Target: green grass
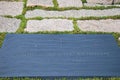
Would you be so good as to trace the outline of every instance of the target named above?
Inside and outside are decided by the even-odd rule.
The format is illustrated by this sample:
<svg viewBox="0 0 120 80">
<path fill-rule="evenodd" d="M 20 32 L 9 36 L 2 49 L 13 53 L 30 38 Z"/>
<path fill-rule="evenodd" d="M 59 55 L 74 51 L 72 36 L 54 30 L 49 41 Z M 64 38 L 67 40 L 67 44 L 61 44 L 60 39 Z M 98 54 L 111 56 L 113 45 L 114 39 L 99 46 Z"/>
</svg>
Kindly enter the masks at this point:
<svg viewBox="0 0 120 80">
<path fill-rule="evenodd" d="M 59 5 L 58 4 L 57 0 L 53 0 L 54 8 L 56 8 L 57 9 Z"/>
<path fill-rule="evenodd" d="M 106 6 L 108 7 L 102 6 L 88 7 L 87 6 L 79 7 L 71 7 L 59 8 L 58 6 L 58 2 L 57 4 L 56 0 L 53 0 L 54 6 L 55 7 L 51 7 L 39 6 L 33 6 L 35 7 L 31 6 L 26 7 L 27 12 L 29 10 L 33 10 L 38 9 L 47 10 L 52 11 L 50 10 L 55 11 L 59 11 L 72 10 L 78 10 L 82 9 L 91 10 L 100 10 L 109 9 L 116 8 L 120 8 L 119 6 Z"/>
<path fill-rule="evenodd" d="M 73 20 L 74 30 L 73 32 L 77 34 L 78 32 L 79 34 L 80 30 L 78 27 L 77 22 L 76 20 Z"/>
<path fill-rule="evenodd" d="M 107 16 L 95 17 L 94 16 L 86 17 L 74 18 L 69 18 L 67 19 L 78 20 L 96 20 L 109 19 L 120 19 L 120 15 L 115 15 L 113 16 Z"/>
<path fill-rule="evenodd" d="M 26 20 L 41 20 L 45 18 L 40 17 L 35 17 L 33 18 L 29 18 Z"/>
<path fill-rule="evenodd" d="M 20 26 L 18 30 L 17 29 L 16 33 L 24 33 L 24 29 L 25 29 L 27 22 L 27 18 L 26 20 L 24 16 L 21 20 Z"/>
<path fill-rule="evenodd" d="M 20 19 L 21 19 L 20 27 L 19 28 L 16 32 L 17 33 L 24 33 L 24 28 L 25 28 L 27 23 L 27 19 L 25 17 L 26 12 L 27 8 L 26 9 L 27 0 L 23 0 L 24 4 L 24 7 L 21 15 L 15 16 L 15 18 Z"/>
<path fill-rule="evenodd" d="M 88 3 L 87 2 L 86 0 L 81 0 L 83 4 L 84 3 Z"/>
<path fill-rule="evenodd" d="M 35 20 L 36 18 L 36 20 L 49 19 L 62 19 L 75 20 L 99 20 L 112 19 L 117 20 L 115 19 L 120 19 L 120 15 L 116 15 L 112 16 L 106 16 L 94 17 L 96 16 L 84 17 L 77 18 L 71 17 L 68 18 L 64 17 L 44 17 L 46 18 L 41 17 L 37 16 L 39 17 L 28 18 L 27 20 L 33 20 L 31 19 Z"/>
<path fill-rule="evenodd" d="M 120 33 L 113 33 L 113 35 L 118 43 L 118 44 L 120 48 L 120 41 L 117 39 L 120 37 Z"/>
<path fill-rule="evenodd" d="M 1 48 L 5 37 L 6 33 L 0 33 L 0 48 Z"/>
</svg>

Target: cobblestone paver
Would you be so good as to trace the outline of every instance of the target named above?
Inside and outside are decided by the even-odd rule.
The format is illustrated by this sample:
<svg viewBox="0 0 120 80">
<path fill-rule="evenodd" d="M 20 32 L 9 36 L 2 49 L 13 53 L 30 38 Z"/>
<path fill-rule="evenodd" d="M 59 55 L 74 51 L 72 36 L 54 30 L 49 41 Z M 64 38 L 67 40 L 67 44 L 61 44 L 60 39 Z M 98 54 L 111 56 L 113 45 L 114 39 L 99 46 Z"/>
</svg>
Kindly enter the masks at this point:
<svg viewBox="0 0 120 80">
<path fill-rule="evenodd" d="M 120 0 L 114 0 L 114 3 L 120 3 Z"/>
<path fill-rule="evenodd" d="M 120 25 L 119 27 L 120 23 L 120 20 L 115 20 L 110 19 L 106 20 L 89 20 L 81 21 L 77 21 L 79 28 L 83 31 L 87 31 L 100 32 L 120 32 Z"/>
<path fill-rule="evenodd" d="M 87 0 L 88 3 L 93 3 L 106 4 L 112 4 L 113 2 L 113 0 Z"/>
<path fill-rule="evenodd" d="M 100 4 L 88 3 L 84 3 L 84 6 L 91 7 L 97 7 L 95 6 L 100 7 L 107 7 L 111 6 L 120 7 L 120 4 L 110 5 L 104 5 Z"/>
<path fill-rule="evenodd" d="M 45 19 L 43 20 L 39 20 L 41 21 L 35 20 L 31 20 L 27 22 L 27 26 L 25 30 L 25 31 L 29 32 L 33 32 L 44 31 L 70 31 L 74 30 L 73 27 L 73 25 L 72 20 L 60 19 Z"/>
<path fill-rule="evenodd" d="M 84 0 L 26 0 L 26 4 L 25 5 L 25 1 L 19 0 L 0 0 L 0 25 L 0 32 L 14 32 L 18 31 L 18 32 L 22 31 L 27 32 L 52 31 L 81 31 L 79 30 L 84 31 L 103 32 L 115 32 L 120 33 L 120 26 L 119 28 L 120 22 L 120 3 L 119 5 L 120 0 L 111 0 L 86 0 L 87 2 L 88 3 L 84 3 Z M 99 20 L 93 20 L 97 18 L 101 19 Z M 80 20 L 82 19 L 90 19 L 88 20 Z M 113 3 L 114 3 L 114 5 L 110 5 Z M 105 20 L 100 20 L 102 19 L 107 19 Z M 10 17 L 8 18 L 4 18 L 6 17 Z M 1 16 L 5 16 L 3 17 L 1 17 Z M 21 25 L 20 23 L 21 21 Z"/>
<path fill-rule="evenodd" d="M 80 0 L 68 0 L 70 1 L 66 0 L 57 0 L 59 5 L 59 7 L 82 7 L 83 5 L 82 6 L 82 1 Z"/>
<path fill-rule="evenodd" d="M 28 0 L 27 5 L 28 6 L 40 6 L 53 7 L 54 6 L 52 0 Z"/>
<path fill-rule="evenodd" d="M 106 16 L 110 16 L 119 15 L 120 13 L 120 8 L 115 8 L 117 9 L 113 9 L 101 10 L 84 10 L 86 9 L 78 10 L 74 10 L 60 11 L 53 11 L 39 10 L 27 11 L 26 16 L 25 14 L 26 18 L 29 18 L 36 17 L 40 16 L 44 18 L 45 17 L 66 17 L 67 18 L 72 17 L 76 18 L 85 17 L 95 16 L 96 17 Z"/>
<path fill-rule="evenodd" d="M 21 20 L 20 20 L 13 18 L 8 18 L 0 17 L 0 32 L 16 32 L 16 31 L 19 27 Z"/>
<path fill-rule="evenodd" d="M 12 2 L 0 1 L 0 15 L 9 15 L 14 16 L 22 14 L 23 8 L 23 2 Z"/>
</svg>

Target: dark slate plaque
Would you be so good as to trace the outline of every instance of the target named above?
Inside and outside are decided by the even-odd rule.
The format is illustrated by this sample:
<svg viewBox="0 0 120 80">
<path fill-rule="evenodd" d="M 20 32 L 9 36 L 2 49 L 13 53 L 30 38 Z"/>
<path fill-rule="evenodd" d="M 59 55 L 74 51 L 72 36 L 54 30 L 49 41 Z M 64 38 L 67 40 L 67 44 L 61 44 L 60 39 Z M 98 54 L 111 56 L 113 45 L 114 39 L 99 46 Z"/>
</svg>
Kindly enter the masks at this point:
<svg viewBox="0 0 120 80">
<path fill-rule="evenodd" d="M 38 76 L 43 77 L 54 76 L 58 77 L 65 76 L 113 76 L 120 76 L 120 49 L 112 35 L 81 35 L 63 34 L 59 35 L 41 34 L 8 34 L 5 39 L 4 43 L 1 49 L 0 50 L 0 77 L 15 77 Z"/>
</svg>

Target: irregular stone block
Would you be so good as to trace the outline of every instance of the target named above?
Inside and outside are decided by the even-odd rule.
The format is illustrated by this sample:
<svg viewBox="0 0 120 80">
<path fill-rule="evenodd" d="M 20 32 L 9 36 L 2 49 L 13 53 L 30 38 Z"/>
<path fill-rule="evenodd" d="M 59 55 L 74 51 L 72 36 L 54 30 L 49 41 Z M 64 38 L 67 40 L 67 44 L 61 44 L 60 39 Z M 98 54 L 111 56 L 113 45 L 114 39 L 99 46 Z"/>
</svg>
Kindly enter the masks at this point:
<svg viewBox="0 0 120 80">
<path fill-rule="evenodd" d="M 57 0 L 59 5 L 59 7 L 82 7 L 83 5 L 82 6 L 82 1 L 80 0 Z"/>
<path fill-rule="evenodd" d="M 29 32 L 33 32 L 44 31 L 73 31 L 74 30 L 72 21 L 71 20 L 61 19 L 46 19 L 42 20 L 38 21 L 40 20 L 30 20 L 27 22 L 27 26 L 25 30 L 25 31 Z"/>
<path fill-rule="evenodd" d="M 20 20 L 13 18 L 8 18 L 0 17 L 0 32 L 16 32 L 16 31 L 19 27 L 21 20 Z"/>
<path fill-rule="evenodd" d="M 81 21 L 77 21 L 79 28 L 83 31 L 87 31 L 100 32 L 120 32 L 120 25 L 119 27 L 120 23 L 120 20 L 116 20 L 109 19 L 105 20 L 87 20 Z"/>
<path fill-rule="evenodd" d="M 0 15 L 9 15 L 14 16 L 22 14 L 23 8 L 23 2 L 10 2 L 0 1 Z"/>
<path fill-rule="evenodd" d="M 114 0 L 114 3 L 120 3 L 120 0 Z"/>
<path fill-rule="evenodd" d="M 53 7 L 54 6 L 52 0 L 28 0 L 27 5 L 28 6 L 40 6 Z"/>
<path fill-rule="evenodd" d="M 96 17 L 107 16 L 111 16 L 120 15 L 120 8 L 113 8 L 115 9 L 111 9 L 99 10 L 88 10 L 84 9 L 78 10 L 73 10 L 59 11 L 51 11 L 41 10 L 37 9 L 32 11 L 27 11 L 26 15 L 24 16 L 27 18 L 39 17 L 38 16 L 45 18 L 46 17 L 63 17 L 67 18 L 72 17 L 76 18 L 85 17 L 89 17 L 93 16 Z"/>
<path fill-rule="evenodd" d="M 87 0 L 88 3 L 93 3 L 106 4 L 112 4 L 113 2 L 113 0 Z"/>
<path fill-rule="evenodd" d="M 111 6 L 120 7 L 120 5 L 119 4 L 109 5 L 108 5 L 96 4 L 98 3 L 94 4 L 96 3 L 84 3 L 84 6 L 91 7 L 102 6 L 107 7 Z"/>
</svg>

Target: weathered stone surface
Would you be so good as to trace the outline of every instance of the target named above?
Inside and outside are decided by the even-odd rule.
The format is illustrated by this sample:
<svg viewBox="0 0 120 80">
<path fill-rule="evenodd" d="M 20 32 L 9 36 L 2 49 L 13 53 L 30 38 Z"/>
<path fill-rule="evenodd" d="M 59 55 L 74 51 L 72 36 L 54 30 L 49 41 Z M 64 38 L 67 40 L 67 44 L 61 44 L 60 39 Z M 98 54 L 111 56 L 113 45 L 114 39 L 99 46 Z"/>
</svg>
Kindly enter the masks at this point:
<svg viewBox="0 0 120 80">
<path fill-rule="evenodd" d="M 120 7 L 120 5 L 119 4 L 111 5 L 105 5 L 92 3 L 84 3 L 84 6 L 90 7 L 103 6 L 105 7 L 112 6 Z"/>
<path fill-rule="evenodd" d="M 120 3 L 120 0 L 114 0 L 114 3 Z"/>
<path fill-rule="evenodd" d="M 23 2 L 10 2 L 0 1 L 0 15 L 9 15 L 14 16 L 22 14 L 23 6 Z"/>
<path fill-rule="evenodd" d="M 57 0 L 59 5 L 59 7 L 82 7 L 82 1 L 80 0 Z"/>
<path fill-rule="evenodd" d="M 54 6 L 52 0 L 28 0 L 27 5 L 28 6 L 40 6 L 53 7 Z"/>
<path fill-rule="evenodd" d="M 104 5 L 93 3 L 84 3 L 84 6 L 93 7 L 99 6 L 103 6 Z"/>
<path fill-rule="evenodd" d="M 120 32 L 120 25 L 119 27 L 120 23 L 120 20 L 116 20 L 109 19 L 105 20 L 87 20 L 81 21 L 77 21 L 79 28 L 83 31 L 88 31 L 101 32 Z"/>
<path fill-rule="evenodd" d="M 67 17 L 65 18 L 72 17 L 77 18 L 81 17 L 85 17 L 96 16 L 94 17 L 108 16 L 120 15 L 120 8 L 116 8 L 112 9 L 100 10 L 87 10 L 83 9 L 79 10 L 74 10 L 60 11 L 53 11 L 39 10 L 38 9 L 31 11 L 27 11 L 26 15 L 24 16 L 27 18 L 37 17 L 40 16 L 44 18 L 45 17 Z"/>
<path fill-rule="evenodd" d="M 16 32 L 16 31 L 19 27 L 21 20 L 20 20 L 13 18 L 8 18 L 0 17 L 0 32 Z"/>
<path fill-rule="evenodd" d="M 73 26 L 72 20 L 62 19 L 45 19 L 41 20 L 40 21 L 38 20 L 29 20 L 27 23 L 27 28 L 26 26 L 25 31 L 30 32 L 46 31 L 72 31 L 74 29 Z"/>
<path fill-rule="evenodd" d="M 17 1 L 15 0 L 0 0 L 1 1 Z M 22 0 L 16 0 L 19 1 L 24 1 Z"/>
<path fill-rule="evenodd" d="M 113 0 L 87 0 L 88 3 L 93 3 L 106 4 L 112 4 Z"/>
</svg>

